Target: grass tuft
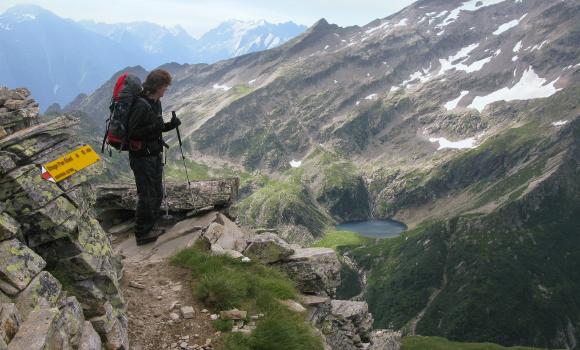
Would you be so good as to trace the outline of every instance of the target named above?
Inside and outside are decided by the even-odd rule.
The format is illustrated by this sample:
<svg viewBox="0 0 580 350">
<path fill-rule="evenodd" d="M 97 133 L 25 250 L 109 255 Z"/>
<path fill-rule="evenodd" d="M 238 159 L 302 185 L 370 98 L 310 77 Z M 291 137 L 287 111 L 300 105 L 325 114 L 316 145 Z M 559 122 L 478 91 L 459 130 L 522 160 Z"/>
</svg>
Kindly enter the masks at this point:
<svg viewBox="0 0 580 350">
<path fill-rule="evenodd" d="M 205 306 L 214 311 L 219 311 L 234 308 L 245 310 L 252 314 L 264 313 L 265 318 L 257 322 L 257 328 L 248 336 L 237 333 L 224 333 L 224 349 L 231 350 L 260 350 L 264 349 L 295 350 L 303 349 L 308 350 L 323 349 L 320 337 L 316 336 L 312 327 L 305 319 L 303 315 L 296 313 L 281 305 L 277 300 L 292 299 L 297 299 L 297 292 L 293 283 L 278 269 L 255 262 L 244 263 L 238 260 L 223 256 L 214 256 L 198 247 L 194 247 L 180 252 L 172 258 L 172 263 L 190 269 L 197 282 L 194 287 L 194 292 L 197 297 Z M 228 332 L 234 325 L 230 322 L 217 320 L 214 324 L 215 328 L 223 332 Z"/>
</svg>

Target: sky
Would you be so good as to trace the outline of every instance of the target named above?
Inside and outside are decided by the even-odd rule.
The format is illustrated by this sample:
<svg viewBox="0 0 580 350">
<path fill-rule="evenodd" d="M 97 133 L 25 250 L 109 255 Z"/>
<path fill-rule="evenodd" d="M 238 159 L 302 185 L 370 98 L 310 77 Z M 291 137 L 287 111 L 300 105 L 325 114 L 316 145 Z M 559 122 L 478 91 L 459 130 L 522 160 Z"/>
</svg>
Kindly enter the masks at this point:
<svg viewBox="0 0 580 350">
<path fill-rule="evenodd" d="M 199 37 L 212 28 L 229 19 L 236 19 L 246 21 L 263 19 L 273 23 L 291 21 L 309 26 L 321 18 L 341 26 L 364 25 L 378 18 L 384 18 L 412 3 L 416 0 L 296 0 L 290 1 L 254 0 L 129 0 L 0 0 L 0 13 L 17 4 L 36 4 L 49 10 L 61 17 L 77 20 L 94 20 L 98 22 L 114 23 L 138 21 L 146 21 L 168 26 L 180 25 L 194 37 Z"/>
</svg>

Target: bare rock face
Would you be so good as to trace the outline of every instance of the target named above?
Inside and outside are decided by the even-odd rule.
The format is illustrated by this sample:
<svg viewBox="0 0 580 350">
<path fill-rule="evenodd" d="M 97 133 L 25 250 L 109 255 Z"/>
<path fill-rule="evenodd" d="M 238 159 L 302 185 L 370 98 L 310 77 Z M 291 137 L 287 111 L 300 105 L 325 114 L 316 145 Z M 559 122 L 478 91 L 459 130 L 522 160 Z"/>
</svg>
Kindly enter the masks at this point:
<svg viewBox="0 0 580 350">
<path fill-rule="evenodd" d="M 276 234 L 269 232 L 268 232 L 254 236 L 248 240 L 248 245 L 244 252 L 245 255 L 252 258 L 268 264 L 280 261 L 290 256 L 295 252 L 293 248 Z"/>
<path fill-rule="evenodd" d="M 58 116 L 45 123 L 38 123 L 38 104 L 28 98 L 30 92 L 25 89 L 10 90 L 0 87 L 0 303 L 0 349 L 101 349 L 102 345 L 110 349 L 129 349 L 124 302 L 119 286 L 120 261 L 113 252 L 109 236 L 93 216 L 91 209 L 95 202 L 95 193 L 86 179 L 99 168 L 92 166 L 80 173 L 56 184 L 42 179 L 38 165 L 54 160 L 81 145 L 72 135 L 71 128 L 79 121 L 69 116 Z M 110 326 L 99 329 L 101 334 L 95 338 L 95 330 L 87 325 L 85 319 L 97 319 L 105 316 Z M 72 292 L 76 297 L 68 298 L 66 292 Z"/>
<path fill-rule="evenodd" d="M 400 331 L 382 330 L 376 330 L 371 333 L 370 337 L 371 341 L 371 344 L 368 350 L 400 350 L 401 344 L 402 335 Z"/>
<path fill-rule="evenodd" d="M 0 139 L 10 134 L 33 125 L 37 120 L 37 116 L 39 112 L 38 104 L 33 99 L 26 99 L 31 94 L 27 89 L 21 88 L 14 90 L 10 90 L 5 87 L 0 87 Z"/>
<path fill-rule="evenodd" d="M 321 332 L 324 337 L 326 344 L 332 349 L 350 350 L 363 349 L 399 349 L 397 348 L 386 348 L 380 347 L 387 342 L 379 336 L 373 338 L 373 332 L 372 328 L 373 318 L 368 309 L 368 304 L 365 302 L 345 300 L 335 300 L 307 297 L 305 298 L 311 302 L 307 303 L 309 310 L 309 318 Z"/>
<path fill-rule="evenodd" d="M 81 336 L 79 343 L 79 350 L 101 350 L 102 346 L 101 344 L 101 340 L 98 334 L 94 329 L 91 323 L 86 320 L 83 325 Z"/>
<path fill-rule="evenodd" d="M 247 234 L 244 232 L 234 223 L 224 215 L 220 213 L 217 218 L 216 222 L 211 223 L 205 231 L 203 235 L 209 242 L 212 246 L 216 245 L 220 247 L 216 249 L 218 250 L 221 248 L 226 251 L 231 250 L 242 253 L 247 245 Z"/>
<path fill-rule="evenodd" d="M 336 292 L 336 288 L 340 285 L 340 270 L 341 266 L 334 250 L 327 248 L 303 248 L 297 250 L 283 261 L 278 263 L 279 267 L 296 283 L 299 290 L 306 294 L 313 294 L 334 296 Z"/>
</svg>

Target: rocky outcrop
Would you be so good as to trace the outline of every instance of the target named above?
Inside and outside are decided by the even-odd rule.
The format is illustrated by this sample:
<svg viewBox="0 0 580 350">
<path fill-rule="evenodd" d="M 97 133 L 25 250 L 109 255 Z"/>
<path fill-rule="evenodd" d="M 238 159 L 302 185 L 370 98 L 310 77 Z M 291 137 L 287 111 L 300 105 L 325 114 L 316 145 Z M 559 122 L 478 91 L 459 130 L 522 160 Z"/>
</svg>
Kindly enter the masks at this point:
<svg viewBox="0 0 580 350">
<path fill-rule="evenodd" d="M 92 214 L 95 195 L 87 181 L 88 176 L 96 173 L 98 167 L 92 166 L 56 184 L 41 178 L 40 165 L 55 159 L 81 145 L 72 135 L 71 128 L 78 121 L 68 116 L 56 117 L 44 123 L 39 123 L 37 103 L 27 98 L 30 93 L 25 89 L 10 90 L 0 87 L 0 300 L 1 304 L 0 323 L 0 348 L 18 349 L 101 349 L 100 339 L 108 349 L 129 349 L 124 302 L 119 288 L 120 262 L 113 253 L 109 237 Z M 98 328 L 101 338 L 96 340 L 94 327 L 103 316 L 107 318 L 108 327 Z M 87 344 L 80 343 L 87 338 Z"/>
<path fill-rule="evenodd" d="M 254 236 L 248 240 L 248 245 L 244 252 L 244 254 L 250 258 L 256 259 L 267 264 L 278 262 L 292 255 L 295 251 L 291 246 L 274 233 L 268 232 Z"/>
<path fill-rule="evenodd" d="M 373 317 L 368 310 L 368 303 L 361 301 L 333 300 L 328 298 L 324 299 L 319 297 L 305 297 L 303 303 L 308 306 L 310 320 L 322 333 L 328 346 L 332 349 L 351 350 L 361 349 L 384 350 L 399 350 L 401 343 L 401 334 L 386 330 L 372 330 Z"/>
<path fill-rule="evenodd" d="M 36 123 L 39 110 L 39 104 L 32 99 L 28 99 L 30 92 L 27 88 L 19 88 L 14 90 L 10 90 L 5 87 L 0 87 L 0 139 L 19 130 L 26 128 Z"/>
<path fill-rule="evenodd" d="M 334 296 L 336 292 L 336 288 L 340 285 L 340 270 L 341 266 L 334 250 L 327 248 L 302 248 L 296 250 L 293 254 L 277 265 L 297 284 L 297 288 L 302 292 L 306 294 L 312 294 Z"/>
<path fill-rule="evenodd" d="M 230 205 L 234 201 L 238 194 L 239 182 L 239 178 L 231 178 L 227 179 L 202 181 L 191 181 L 192 195 L 189 191 L 187 184 L 183 183 L 178 184 L 169 182 L 167 184 L 167 202 L 170 211 L 189 211 L 209 207 L 225 207 Z M 95 186 L 96 192 L 96 207 L 100 212 L 110 210 L 134 210 L 137 202 L 137 193 L 135 185 L 131 182 L 126 184 L 100 184 Z"/>
</svg>

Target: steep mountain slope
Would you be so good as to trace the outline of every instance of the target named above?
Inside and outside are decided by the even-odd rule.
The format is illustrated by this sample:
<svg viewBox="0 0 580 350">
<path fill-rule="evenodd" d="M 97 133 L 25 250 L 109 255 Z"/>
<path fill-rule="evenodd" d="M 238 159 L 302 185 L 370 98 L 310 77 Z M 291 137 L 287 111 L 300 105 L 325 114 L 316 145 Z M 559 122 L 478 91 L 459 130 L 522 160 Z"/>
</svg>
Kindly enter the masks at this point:
<svg viewBox="0 0 580 350">
<path fill-rule="evenodd" d="M 412 230 L 400 238 L 347 251 L 368 272 L 369 282 L 365 294 L 378 326 L 399 328 L 425 335 L 441 335 L 458 340 L 472 340 L 549 347 L 575 347 L 580 333 L 578 271 L 579 229 L 578 131 L 580 84 L 580 3 L 571 0 L 554 2 L 534 0 L 439 1 L 424 0 L 392 16 L 361 27 L 341 28 L 322 20 L 299 37 L 278 48 L 209 65 L 174 66 L 175 83 L 165 101 L 166 110 L 176 110 L 183 120 L 189 158 L 211 163 L 224 160 L 251 171 L 268 173 L 275 179 L 240 202 L 240 218 L 256 226 L 280 225 L 283 237 L 303 242 L 315 239 L 331 222 L 369 218 L 394 218 L 406 222 Z"/>
</svg>

